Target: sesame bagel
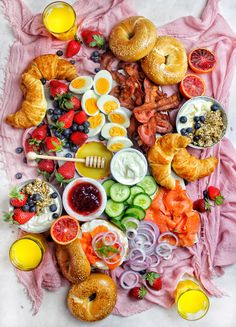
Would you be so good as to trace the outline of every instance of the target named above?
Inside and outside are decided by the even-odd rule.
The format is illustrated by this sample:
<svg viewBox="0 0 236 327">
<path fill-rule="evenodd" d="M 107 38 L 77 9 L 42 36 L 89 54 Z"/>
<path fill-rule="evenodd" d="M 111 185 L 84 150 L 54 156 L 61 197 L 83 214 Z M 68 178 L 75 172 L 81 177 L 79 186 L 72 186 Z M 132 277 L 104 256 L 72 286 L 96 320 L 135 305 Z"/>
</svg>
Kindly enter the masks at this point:
<svg viewBox="0 0 236 327">
<path fill-rule="evenodd" d="M 175 84 L 181 81 L 186 73 L 187 69 L 187 56 L 184 47 L 180 41 L 172 37 L 168 36 L 163 36 L 157 38 L 155 45 L 151 52 L 144 58 L 142 60 L 141 66 L 148 78 L 157 84 L 162 85 Z"/>
<path fill-rule="evenodd" d="M 109 46 L 112 51 L 116 57 L 120 60 L 131 62 L 136 61 L 146 56 L 152 49 L 155 44 L 157 34 L 155 25 L 150 21 L 144 17 L 140 16 L 132 16 L 117 24 L 112 30 L 110 34 L 109 41 Z"/>
<path fill-rule="evenodd" d="M 70 311 L 76 318 L 86 321 L 97 321 L 103 319 L 109 315 L 112 311 L 116 303 L 117 296 L 117 292 L 116 285 L 112 279 L 108 276 L 104 274 L 98 273 L 92 273 L 88 278 L 88 279 L 78 284 L 74 284 L 69 291 L 67 299 L 67 304 Z"/>
</svg>

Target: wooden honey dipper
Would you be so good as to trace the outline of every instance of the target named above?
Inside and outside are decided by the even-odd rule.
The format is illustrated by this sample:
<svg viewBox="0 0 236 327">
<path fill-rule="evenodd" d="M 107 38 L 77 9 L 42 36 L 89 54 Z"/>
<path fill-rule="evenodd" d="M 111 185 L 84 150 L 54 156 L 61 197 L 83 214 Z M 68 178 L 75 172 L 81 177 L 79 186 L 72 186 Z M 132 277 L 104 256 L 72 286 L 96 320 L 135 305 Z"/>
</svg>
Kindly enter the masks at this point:
<svg viewBox="0 0 236 327">
<path fill-rule="evenodd" d="M 27 155 L 27 160 L 45 159 L 63 161 L 68 161 L 84 163 L 86 167 L 95 168 L 104 168 L 105 166 L 106 159 L 102 157 L 98 156 L 88 156 L 85 158 L 71 158 L 56 156 L 41 155 L 34 152 L 28 152 Z"/>
</svg>

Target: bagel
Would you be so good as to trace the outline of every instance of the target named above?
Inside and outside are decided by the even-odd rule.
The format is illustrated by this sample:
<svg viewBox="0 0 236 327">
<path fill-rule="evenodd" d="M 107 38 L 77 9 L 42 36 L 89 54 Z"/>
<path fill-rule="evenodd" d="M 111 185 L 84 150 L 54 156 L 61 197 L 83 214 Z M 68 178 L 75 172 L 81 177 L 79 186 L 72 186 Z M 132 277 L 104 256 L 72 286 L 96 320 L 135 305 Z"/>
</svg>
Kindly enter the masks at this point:
<svg viewBox="0 0 236 327">
<path fill-rule="evenodd" d="M 160 85 L 175 84 L 181 81 L 186 73 L 188 65 L 186 52 L 181 42 L 173 37 L 167 36 L 163 36 L 157 38 L 154 48 L 152 50 L 146 57 L 142 59 L 141 65 L 143 70 L 147 77 L 155 83 Z"/>
<path fill-rule="evenodd" d="M 91 269 L 89 261 L 85 255 L 78 238 L 71 243 L 66 245 L 57 244 L 56 251 L 56 256 L 58 264 L 63 275 L 68 280 L 72 283 L 78 283 L 85 280 L 89 277 Z"/>
<path fill-rule="evenodd" d="M 131 62 L 136 61 L 144 57 L 151 51 L 155 44 L 157 34 L 155 25 L 149 20 L 144 17 L 140 16 L 131 16 L 117 24 L 112 30 L 110 34 L 109 41 L 109 47 L 116 57 L 120 60 Z"/>
<path fill-rule="evenodd" d="M 92 273 L 87 279 L 79 284 L 74 284 L 69 291 L 67 299 L 67 304 L 70 311 L 76 318 L 86 321 L 97 321 L 103 319 L 109 315 L 112 311 L 116 303 L 117 295 L 117 290 L 116 285 L 112 279 L 108 276 L 104 274 L 98 273 Z"/>
</svg>

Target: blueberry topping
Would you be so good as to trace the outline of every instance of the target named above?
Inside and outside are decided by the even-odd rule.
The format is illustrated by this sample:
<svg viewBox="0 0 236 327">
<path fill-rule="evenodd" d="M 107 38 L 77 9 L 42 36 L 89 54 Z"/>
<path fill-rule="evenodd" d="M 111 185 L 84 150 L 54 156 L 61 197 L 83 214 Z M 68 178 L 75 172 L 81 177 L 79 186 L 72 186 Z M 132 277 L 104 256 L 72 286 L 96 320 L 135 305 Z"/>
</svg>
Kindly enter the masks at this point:
<svg viewBox="0 0 236 327">
<path fill-rule="evenodd" d="M 82 126 L 84 125 L 79 125 L 78 127 L 78 131 L 79 131 L 83 132 L 86 127 Z"/>
<path fill-rule="evenodd" d="M 41 78 L 40 80 L 43 85 L 45 85 L 47 81 L 45 78 Z"/>
<path fill-rule="evenodd" d="M 26 205 L 22 206 L 22 210 L 25 212 L 29 211 L 30 206 L 28 204 L 24 204 Z"/>
<path fill-rule="evenodd" d="M 22 173 L 19 172 L 15 174 L 15 178 L 17 179 L 21 179 L 22 177 Z"/>
<path fill-rule="evenodd" d="M 99 140 L 102 141 L 106 140 L 105 139 L 100 133 L 99 138 Z"/>
<path fill-rule="evenodd" d="M 55 53 L 59 56 L 62 56 L 63 55 L 63 51 L 62 50 L 59 50 Z"/>
<path fill-rule="evenodd" d="M 196 142 L 198 142 L 200 140 L 200 136 L 196 135 L 193 137 L 193 141 Z"/>
<path fill-rule="evenodd" d="M 96 73 L 98 73 L 100 70 L 100 68 L 95 68 L 94 71 Z"/>
<path fill-rule="evenodd" d="M 83 124 L 84 127 L 90 127 L 90 123 L 87 121 L 86 120 Z"/>
<path fill-rule="evenodd" d="M 21 147 L 17 147 L 15 150 L 15 151 L 17 154 L 21 154 L 23 152 L 23 148 Z"/>
<path fill-rule="evenodd" d="M 73 66 L 75 64 L 75 60 L 70 60 L 70 62 Z"/>
<path fill-rule="evenodd" d="M 47 114 L 52 115 L 54 111 L 53 112 L 53 108 L 52 110 L 51 108 L 47 110 Z"/>
<path fill-rule="evenodd" d="M 205 116 L 200 116 L 199 118 L 200 122 L 204 123 L 205 121 Z"/>
<path fill-rule="evenodd" d="M 199 122 L 200 121 L 200 117 L 199 116 L 195 116 L 194 119 L 195 122 Z"/>
<path fill-rule="evenodd" d="M 73 124 L 71 128 L 72 131 L 77 131 L 78 129 L 78 124 L 74 123 Z"/>
<path fill-rule="evenodd" d="M 65 156 L 65 157 L 70 158 L 72 158 L 73 157 L 71 153 L 67 153 Z"/>
<path fill-rule="evenodd" d="M 197 122 L 194 124 L 194 128 L 197 129 L 201 128 L 201 124 Z"/>
<path fill-rule="evenodd" d="M 49 208 L 51 212 L 55 212 L 57 209 L 57 208 L 56 204 L 51 204 L 49 207 Z"/>
<path fill-rule="evenodd" d="M 212 111 L 216 111 L 220 109 L 220 106 L 219 105 L 215 103 L 216 104 L 211 105 L 211 109 Z"/>
<path fill-rule="evenodd" d="M 88 134 L 89 133 L 89 129 L 88 128 L 84 128 L 84 133 Z"/>
<path fill-rule="evenodd" d="M 56 100 L 53 101 L 53 106 L 54 108 L 58 108 L 59 104 L 60 103 Z"/>
<path fill-rule="evenodd" d="M 34 205 L 29 207 L 29 212 L 35 212 L 36 211 L 36 207 Z"/>
<path fill-rule="evenodd" d="M 98 51 L 94 51 L 93 53 L 92 51 L 92 56 L 95 57 L 99 57 L 99 52 Z"/>
<path fill-rule="evenodd" d="M 193 131 L 194 130 L 190 127 L 189 126 L 186 130 L 187 133 L 192 133 Z"/>
<path fill-rule="evenodd" d="M 56 219 L 60 216 L 56 213 L 54 213 L 52 216 L 53 219 Z"/>
<path fill-rule="evenodd" d="M 58 197 L 58 196 L 57 192 L 52 192 L 54 193 L 51 193 L 50 197 L 54 199 Z"/>
<path fill-rule="evenodd" d="M 179 120 L 180 120 L 181 123 L 186 123 L 187 121 L 187 117 L 185 116 L 181 116 Z"/>
<path fill-rule="evenodd" d="M 180 130 L 181 134 L 181 135 L 186 136 L 187 134 L 187 133 L 185 128 L 183 128 Z"/>
</svg>

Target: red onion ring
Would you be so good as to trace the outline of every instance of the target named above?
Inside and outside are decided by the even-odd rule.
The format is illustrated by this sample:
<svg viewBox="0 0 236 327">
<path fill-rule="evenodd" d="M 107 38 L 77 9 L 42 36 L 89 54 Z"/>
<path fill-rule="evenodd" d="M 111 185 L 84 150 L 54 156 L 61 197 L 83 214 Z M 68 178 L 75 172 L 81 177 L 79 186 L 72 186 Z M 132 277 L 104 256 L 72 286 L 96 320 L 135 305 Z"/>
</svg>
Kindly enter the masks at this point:
<svg viewBox="0 0 236 327">
<path fill-rule="evenodd" d="M 160 235 L 158 239 L 158 243 L 160 243 L 164 242 L 169 244 L 172 248 L 176 248 L 178 246 L 179 240 L 177 236 L 174 233 L 170 232 L 165 232 L 161 234 Z M 166 241 L 162 241 L 161 239 L 165 236 L 170 236 L 174 238 L 176 242 L 175 245 L 170 244 Z"/>
<path fill-rule="evenodd" d="M 140 261 L 144 261 L 146 256 L 146 255 L 143 249 L 137 248 L 133 248 L 129 253 L 129 260 L 130 260 L 132 261 L 137 259 L 137 255 L 137 253 L 135 257 L 131 257 L 133 256 L 135 251 L 140 253 L 142 257 L 142 260 Z M 139 258 L 141 256 L 139 255 L 138 255 Z"/>
<path fill-rule="evenodd" d="M 135 263 L 130 264 L 130 268 L 134 271 L 140 271 L 144 270 L 148 268 L 148 264 L 144 262 L 140 263 L 137 262 Z"/>
<path fill-rule="evenodd" d="M 153 230 L 157 238 L 159 236 L 160 232 L 158 227 L 154 222 L 146 220 L 142 221 L 141 222 L 141 226 L 144 227 L 145 227 L 145 226 L 150 228 L 150 226 Z"/>
<path fill-rule="evenodd" d="M 160 258 L 157 254 L 154 253 L 148 257 L 152 260 L 150 261 L 152 261 L 149 267 L 150 268 L 154 268 L 159 265 L 160 261 Z M 154 257 L 156 258 L 156 262 L 151 258 Z"/>
<path fill-rule="evenodd" d="M 172 252 L 172 247 L 167 243 L 161 242 L 163 243 L 158 244 L 155 250 L 156 254 L 164 258 L 169 256 Z"/>
<path fill-rule="evenodd" d="M 139 281 L 139 277 L 138 273 L 137 273 L 133 271 L 126 271 L 122 273 L 119 279 L 120 284 L 123 289 L 131 289 L 137 285 Z M 126 277 L 130 282 L 130 277 L 133 276 L 135 278 L 132 284 L 128 284 L 126 281 Z"/>
<path fill-rule="evenodd" d="M 136 238 L 137 234 L 137 230 L 135 229 L 130 229 L 126 230 L 126 237 L 129 239 L 127 240 L 132 240 Z"/>
</svg>

